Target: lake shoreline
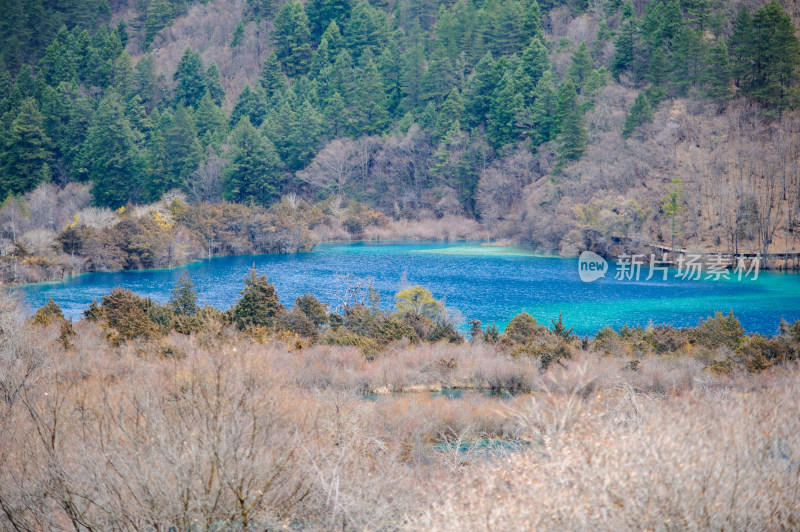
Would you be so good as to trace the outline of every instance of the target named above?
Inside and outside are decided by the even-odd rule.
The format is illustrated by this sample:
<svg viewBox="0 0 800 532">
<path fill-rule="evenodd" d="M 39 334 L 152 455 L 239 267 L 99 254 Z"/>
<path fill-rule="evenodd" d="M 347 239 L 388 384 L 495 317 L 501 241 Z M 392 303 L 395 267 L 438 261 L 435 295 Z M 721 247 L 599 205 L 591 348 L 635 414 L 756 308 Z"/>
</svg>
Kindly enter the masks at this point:
<svg viewBox="0 0 800 532">
<path fill-rule="evenodd" d="M 317 242 L 309 249 L 301 249 L 290 251 L 232 254 L 221 254 L 209 256 L 163 268 L 150 268 L 128 269 L 124 268 L 112 270 L 89 270 L 78 273 L 72 273 L 65 275 L 60 279 L 15 283 L 5 283 L 0 280 L 0 289 L 12 289 L 43 285 L 62 283 L 81 276 L 100 273 L 125 273 L 171 271 L 200 264 L 216 259 L 253 256 L 254 257 L 276 255 L 294 255 L 313 252 L 320 244 L 352 244 L 365 243 L 369 244 L 434 243 L 480 243 L 480 246 L 506 248 L 515 248 L 528 251 L 542 257 L 565 258 L 554 255 L 549 255 L 538 252 L 530 248 L 504 240 L 495 241 L 491 240 L 455 239 L 424 238 L 407 237 L 409 238 L 395 238 L 355 239 L 349 240 L 341 239 L 321 240 Z"/>
</svg>

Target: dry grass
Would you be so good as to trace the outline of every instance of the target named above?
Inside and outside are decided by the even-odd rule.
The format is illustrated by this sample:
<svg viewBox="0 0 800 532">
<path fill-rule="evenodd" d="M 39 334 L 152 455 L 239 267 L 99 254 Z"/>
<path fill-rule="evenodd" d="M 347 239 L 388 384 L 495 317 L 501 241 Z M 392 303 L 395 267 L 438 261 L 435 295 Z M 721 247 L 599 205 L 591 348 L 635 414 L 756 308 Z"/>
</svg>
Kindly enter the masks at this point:
<svg viewBox="0 0 800 532">
<path fill-rule="evenodd" d="M 0 312 L 0 528 L 27 530 L 123 530 L 301 528 L 311 530 L 462 529 L 466 530 L 684 528 L 766 529 L 797 528 L 800 451 L 799 371 L 793 366 L 778 366 L 758 375 L 713 376 L 692 359 L 645 356 L 635 371 L 627 364 L 628 358 L 584 352 L 543 376 L 530 360 L 514 358 L 487 344 L 393 344 L 371 361 L 354 348 L 318 346 L 300 349 L 273 339 L 263 345 L 224 327 L 192 336 L 173 334 L 157 343 L 129 343 L 113 348 L 95 323 L 78 322 L 68 350 L 56 342 L 60 326 L 32 329 L 14 301 L 3 297 Z M 455 400 L 429 391 L 444 388 L 515 388 L 524 392 L 505 400 L 469 390 Z M 402 392 L 363 396 L 367 392 Z"/>
<path fill-rule="evenodd" d="M 626 383 L 585 394 L 584 386 L 534 399 L 516 413 L 536 445 L 527 453 L 510 456 L 500 464 L 482 465 L 467 474 L 463 482 L 411 524 L 410 529 L 447 530 L 601 529 L 614 530 L 645 529 L 671 530 L 714 529 L 746 530 L 757 529 L 796 529 L 800 521 L 800 436 L 800 401 L 797 394 L 797 371 L 762 379 L 760 390 L 743 393 L 734 386 L 720 389 L 698 387 L 681 394 L 661 398 L 637 393 Z"/>
</svg>

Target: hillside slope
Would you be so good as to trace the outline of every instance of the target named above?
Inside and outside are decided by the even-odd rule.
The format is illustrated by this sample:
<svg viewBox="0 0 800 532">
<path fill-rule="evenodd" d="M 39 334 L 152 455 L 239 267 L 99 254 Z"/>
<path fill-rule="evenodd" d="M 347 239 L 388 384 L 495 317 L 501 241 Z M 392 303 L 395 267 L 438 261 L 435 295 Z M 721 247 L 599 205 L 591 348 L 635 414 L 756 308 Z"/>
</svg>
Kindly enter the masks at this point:
<svg viewBox="0 0 800 532">
<path fill-rule="evenodd" d="M 22 0 L 9 0 L 11 14 L 0 28 L 3 39 L 0 136 L 2 140 L 0 196 L 27 194 L 43 182 L 92 184 L 93 203 L 102 208 L 158 201 L 167 191 L 183 191 L 191 201 L 256 203 L 268 207 L 288 195 L 342 206 L 356 199 L 394 218 L 419 219 L 459 216 L 478 219 L 492 235 L 569 255 L 588 248 L 610 255 L 656 242 L 731 252 L 794 250 L 800 212 L 800 155 L 797 148 L 800 98 L 800 41 L 792 21 L 798 6 L 697 0 L 566 2 L 524 0 L 377 2 L 334 0 L 283 3 L 258 0 L 150 0 L 133 5 L 100 1 L 93 18 L 66 2 L 45 5 L 39 13 Z M 34 20 L 47 30 L 36 36 L 29 29 Z M 7 223 L 2 238 L 17 243 Z M 673 208 L 664 207 L 671 192 Z"/>
</svg>

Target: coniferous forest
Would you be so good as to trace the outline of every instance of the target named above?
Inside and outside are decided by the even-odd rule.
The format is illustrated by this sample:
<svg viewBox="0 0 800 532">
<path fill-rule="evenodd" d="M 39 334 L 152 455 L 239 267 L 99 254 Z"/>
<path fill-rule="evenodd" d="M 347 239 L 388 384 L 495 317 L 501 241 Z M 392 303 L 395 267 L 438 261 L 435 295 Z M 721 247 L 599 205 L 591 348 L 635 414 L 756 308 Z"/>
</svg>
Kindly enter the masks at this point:
<svg viewBox="0 0 800 532">
<path fill-rule="evenodd" d="M 707 0 L 547 2 L 532 0 L 367 2 L 348 0 L 314 0 L 306 3 L 253 0 L 94 2 L 5 0 L 0 25 L 0 160 L 4 255 L 74 271 L 86 268 L 57 256 L 91 246 L 91 231 L 101 210 L 109 226 L 121 220 L 121 213 L 171 197 L 189 204 L 239 203 L 263 212 L 286 198 L 321 206 L 337 232 L 348 237 L 363 237 L 365 225 L 405 220 L 475 220 L 486 235 L 569 256 L 584 248 L 608 254 L 675 237 L 661 199 L 676 178 L 681 182 L 680 244 L 727 252 L 765 252 L 794 250 L 800 214 L 798 135 L 800 95 L 800 43 L 792 16 L 777 0 L 761 5 Z M 169 210 L 160 209 L 161 228 L 192 225 Z M 49 277 L 51 273 L 23 274 L 16 267 L 7 280 Z M 273 244 L 242 247 L 251 251 L 280 249 Z M 195 254 L 215 253 L 207 240 Z M 45 221 L 32 215 L 37 209 L 49 213 Z M 374 212 L 365 217 L 341 215 L 347 212 Z M 448 238 L 448 230 L 432 230 L 435 237 Z M 186 242 L 202 240 L 196 231 Z"/>
</svg>

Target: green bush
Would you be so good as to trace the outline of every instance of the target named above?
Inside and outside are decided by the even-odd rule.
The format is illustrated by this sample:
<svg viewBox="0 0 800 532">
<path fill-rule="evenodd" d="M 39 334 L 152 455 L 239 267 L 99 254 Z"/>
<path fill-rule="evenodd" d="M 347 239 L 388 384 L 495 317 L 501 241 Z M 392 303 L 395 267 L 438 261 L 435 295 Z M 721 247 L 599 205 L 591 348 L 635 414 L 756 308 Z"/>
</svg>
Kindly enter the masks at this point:
<svg viewBox="0 0 800 532">
<path fill-rule="evenodd" d="M 758 373 L 777 363 L 783 363 L 792 358 L 793 353 L 790 346 L 786 343 L 776 338 L 768 338 L 758 334 L 755 334 L 742 340 L 736 350 L 736 353 L 745 367 L 752 373 Z"/>
<path fill-rule="evenodd" d="M 55 322 L 63 322 L 65 319 L 62 311 L 58 304 L 50 297 L 47 302 L 43 306 L 38 309 L 32 318 L 32 323 L 36 325 L 45 326 L 45 327 Z"/>
<path fill-rule="evenodd" d="M 113 289 L 108 295 L 103 297 L 100 307 L 102 316 L 110 327 L 116 329 L 120 340 L 128 340 L 138 338 L 153 338 L 159 336 L 159 328 L 149 316 L 148 311 L 152 306 L 152 302 L 139 297 L 129 290 L 118 287 Z M 96 315 L 96 310 L 90 309 Z M 116 341 L 116 337 L 111 337 Z"/>
<path fill-rule="evenodd" d="M 310 294 L 306 294 L 296 298 L 294 305 L 294 309 L 300 312 L 308 318 L 315 327 L 322 327 L 328 320 L 327 308 L 314 296 Z"/>
<path fill-rule="evenodd" d="M 538 324 L 536 320 L 527 313 L 524 312 L 517 315 L 510 321 L 505 330 L 504 336 L 518 344 L 525 344 L 534 339 L 549 333 L 547 328 Z"/>
<path fill-rule="evenodd" d="M 265 275 L 258 275 L 255 269 L 251 269 L 249 274 L 244 278 L 244 287 L 241 293 L 241 297 L 229 315 L 232 321 L 240 331 L 252 326 L 263 326 L 269 328 L 274 328 L 275 320 L 285 312 L 285 308 L 280 302 L 273 284 L 269 283 Z"/>
<path fill-rule="evenodd" d="M 688 335 L 683 331 L 670 326 L 660 325 L 648 330 L 645 334 L 645 339 L 653 348 L 657 354 L 662 354 L 672 352 L 676 352 L 685 346 L 689 341 Z"/>
<path fill-rule="evenodd" d="M 452 323 L 443 321 L 437 321 L 427 336 L 426 340 L 430 342 L 437 342 L 443 340 L 445 340 L 450 343 L 460 343 L 464 341 L 464 337 L 456 331 Z"/>
<path fill-rule="evenodd" d="M 713 348 L 720 345 L 724 345 L 732 349 L 736 349 L 740 343 L 745 337 L 745 331 L 731 310 L 727 316 L 720 312 L 715 312 L 714 317 L 709 317 L 696 328 L 690 332 L 690 337 L 694 342 L 704 346 Z"/>
</svg>

